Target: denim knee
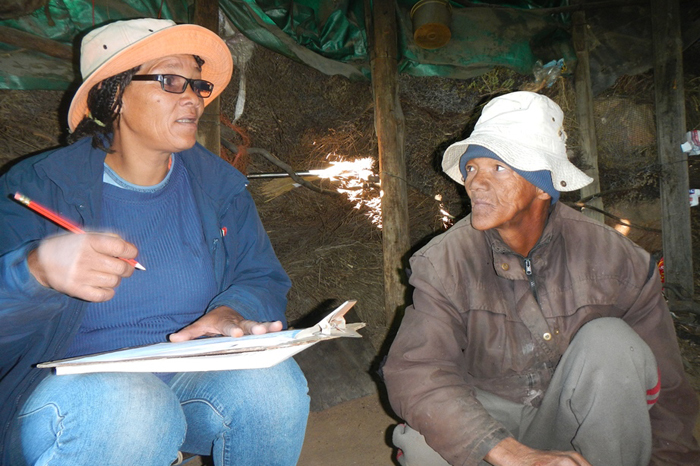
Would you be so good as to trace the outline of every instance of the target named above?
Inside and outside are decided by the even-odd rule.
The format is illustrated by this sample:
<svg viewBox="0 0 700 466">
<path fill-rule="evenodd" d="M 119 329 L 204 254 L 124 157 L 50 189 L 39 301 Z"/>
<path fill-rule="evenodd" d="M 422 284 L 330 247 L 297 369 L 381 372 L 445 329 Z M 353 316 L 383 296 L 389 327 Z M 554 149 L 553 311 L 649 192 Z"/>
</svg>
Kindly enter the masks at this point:
<svg viewBox="0 0 700 466">
<path fill-rule="evenodd" d="M 309 399 L 306 379 L 295 361 L 290 359 L 268 369 L 177 374 L 170 383 L 173 390 L 179 397 L 188 422 L 188 431 L 183 450 L 191 453 L 212 454 L 217 464 L 227 465 L 231 464 L 244 465 L 252 464 L 279 465 L 295 464 L 301 451 L 309 409 Z"/>
<path fill-rule="evenodd" d="M 302 371 L 292 358 L 270 368 L 250 370 L 192 373 L 178 374 L 170 384 L 185 409 L 191 404 L 196 403 L 205 404 L 215 411 L 225 425 L 229 425 L 248 416 L 260 418 L 270 417 L 279 419 L 288 413 L 306 418 L 309 410 L 308 386 Z"/>
<path fill-rule="evenodd" d="M 186 424 L 179 402 L 167 385 L 151 374 L 109 373 L 59 376 L 52 375 L 43 380 L 25 404 L 17 421 L 23 454 L 26 459 L 51 458 L 53 464 L 89 464 L 90 458 L 100 457 L 100 464 L 162 464 L 175 458 L 179 447 L 184 440 Z"/>
</svg>

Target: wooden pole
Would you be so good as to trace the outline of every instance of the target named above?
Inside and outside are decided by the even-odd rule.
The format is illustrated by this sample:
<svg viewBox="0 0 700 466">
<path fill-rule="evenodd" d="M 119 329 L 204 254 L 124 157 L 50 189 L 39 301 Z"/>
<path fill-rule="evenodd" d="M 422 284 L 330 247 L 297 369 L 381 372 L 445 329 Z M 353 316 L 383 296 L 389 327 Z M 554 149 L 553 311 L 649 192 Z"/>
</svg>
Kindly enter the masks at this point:
<svg viewBox="0 0 700 466">
<path fill-rule="evenodd" d="M 215 154 L 220 155 L 220 102 L 218 97 L 206 106 L 199 123 L 198 128 L 197 139 L 202 145 Z M 218 34 L 219 24 L 219 9 L 218 0 L 196 0 L 194 11 L 194 23 L 207 28 L 212 31 Z"/>
<path fill-rule="evenodd" d="M 71 47 L 50 39 L 41 37 L 16 29 L 5 26 L 0 26 L 0 42 L 8 44 L 20 48 L 34 50 L 50 56 L 70 61 L 73 59 L 73 51 Z"/>
<path fill-rule="evenodd" d="M 654 78 L 658 157 L 661 168 L 660 190 L 662 218 L 662 238 L 666 289 L 677 296 L 668 296 L 680 300 L 689 300 L 694 294 L 692 255 L 692 241 L 690 225 L 689 184 L 687 157 L 680 147 L 686 132 L 686 125 L 682 60 L 682 47 L 679 4 L 679 0 L 650 0 L 653 54 L 654 58 Z"/>
<path fill-rule="evenodd" d="M 598 164 L 597 140 L 595 126 L 588 46 L 585 10 L 581 9 L 572 13 L 572 21 L 573 25 L 572 36 L 577 58 L 577 63 L 574 76 L 576 99 L 576 111 L 579 129 L 579 136 L 582 153 L 582 168 L 594 181 L 580 190 L 580 195 L 582 199 L 601 192 Z M 600 211 L 604 210 L 602 198 L 598 197 L 590 201 L 588 205 L 595 207 L 598 211 L 586 209 L 582 211 L 587 216 L 603 223 L 605 218 Z M 574 5 L 582 4 L 582 0 L 575 0 Z"/>
<path fill-rule="evenodd" d="M 375 129 L 378 141 L 380 179 L 382 188 L 383 260 L 385 307 L 385 314 L 387 327 L 391 326 L 397 312 L 404 308 L 406 296 L 404 257 L 410 249 L 406 176 L 406 169 L 404 157 L 404 132 L 405 122 L 399 99 L 398 86 L 398 43 L 395 0 L 374 0 L 371 8 L 372 16 L 368 36 L 371 43 L 371 69 L 374 104 Z M 368 0 L 364 3 L 369 12 Z"/>
</svg>

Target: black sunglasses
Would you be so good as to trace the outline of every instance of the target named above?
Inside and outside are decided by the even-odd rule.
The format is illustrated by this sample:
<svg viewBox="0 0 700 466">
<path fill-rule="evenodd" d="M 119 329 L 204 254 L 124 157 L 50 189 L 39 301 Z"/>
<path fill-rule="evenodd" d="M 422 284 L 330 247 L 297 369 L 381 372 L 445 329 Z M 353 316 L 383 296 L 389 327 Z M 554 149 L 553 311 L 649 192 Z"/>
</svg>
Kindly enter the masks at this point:
<svg viewBox="0 0 700 466">
<path fill-rule="evenodd" d="M 194 92 L 198 97 L 207 98 L 212 94 L 214 84 L 208 81 L 200 79 L 194 79 L 186 78 L 182 76 L 174 74 L 149 74 L 145 75 L 134 75 L 131 81 L 159 81 L 163 90 L 170 93 L 180 94 L 184 93 L 189 83 Z"/>
</svg>

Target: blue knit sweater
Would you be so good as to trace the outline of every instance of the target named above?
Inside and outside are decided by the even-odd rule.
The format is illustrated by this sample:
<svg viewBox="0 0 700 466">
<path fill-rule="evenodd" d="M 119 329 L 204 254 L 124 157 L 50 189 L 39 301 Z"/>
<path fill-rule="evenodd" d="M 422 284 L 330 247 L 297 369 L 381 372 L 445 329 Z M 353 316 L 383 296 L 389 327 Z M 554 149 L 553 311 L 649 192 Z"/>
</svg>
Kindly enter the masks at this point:
<svg viewBox="0 0 700 466">
<path fill-rule="evenodd" d="M 128 347 L 167 341 L 167 335 L 189 324 L 202 315 L 218 290 L 212 267 L 212 259 L 205 242 L 201 227 L 202 223 L 183 165 L 174 157 L 171 172 L 159 189 L 137 187 L 122 181 L 122 188 L 108 183 L 103 187 L 102 226 L 104 230 L 118 233 L 125 239 L 135 244 L 139 250 L 139 261 L 146 266 L 147 271 L 137 271 L 128 279 L 122 281 L 113 299 L 99 303 L 89 303 L 77 334 L 67 352 L 67 358 Z"/>
</svg>

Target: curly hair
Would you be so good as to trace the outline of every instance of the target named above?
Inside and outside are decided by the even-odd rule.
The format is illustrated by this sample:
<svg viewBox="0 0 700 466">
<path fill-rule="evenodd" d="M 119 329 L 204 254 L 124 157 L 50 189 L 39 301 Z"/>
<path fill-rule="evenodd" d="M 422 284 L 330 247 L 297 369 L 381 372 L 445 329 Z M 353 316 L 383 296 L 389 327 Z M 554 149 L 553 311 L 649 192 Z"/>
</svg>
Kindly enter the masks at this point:
<svg viewBox="0 0 700 466">
<path fill-rule="evenodd" d="M 122 97 L 126 86 L 130 83 L 132 78 L 141 67 L 137 66 L 131 69 L 105 79 L 92 87 L 88 93 L 87 102 L 88 113 L 80 122 L 68 137 L 68 142 L 71 144 L 85 137 L 92 136 L 92 147 L 108 152 L 112 142 L 114 126 L 118 119 L 122 103 Z"/>
<path fill-rule="evenodd" d="M 85 137 L 92 137 L 92 147 L 110 152 L 109 148 L 112 144 L 115 125 L 118 121 L 122 103 L 122 99 L 125 88 L 131 83 L 133 76 L 140 70 L 140 65 L 131 69 L 105 79 L 92 87 L 88 93 L 87 102 L 88 113 L 79 123 L 74 130 L 68 137 L 68 143 L 71 144 Z M 205 62 L 201 57 L 194 55 L 195 60 L 200 69 Z"/>
</svg>

